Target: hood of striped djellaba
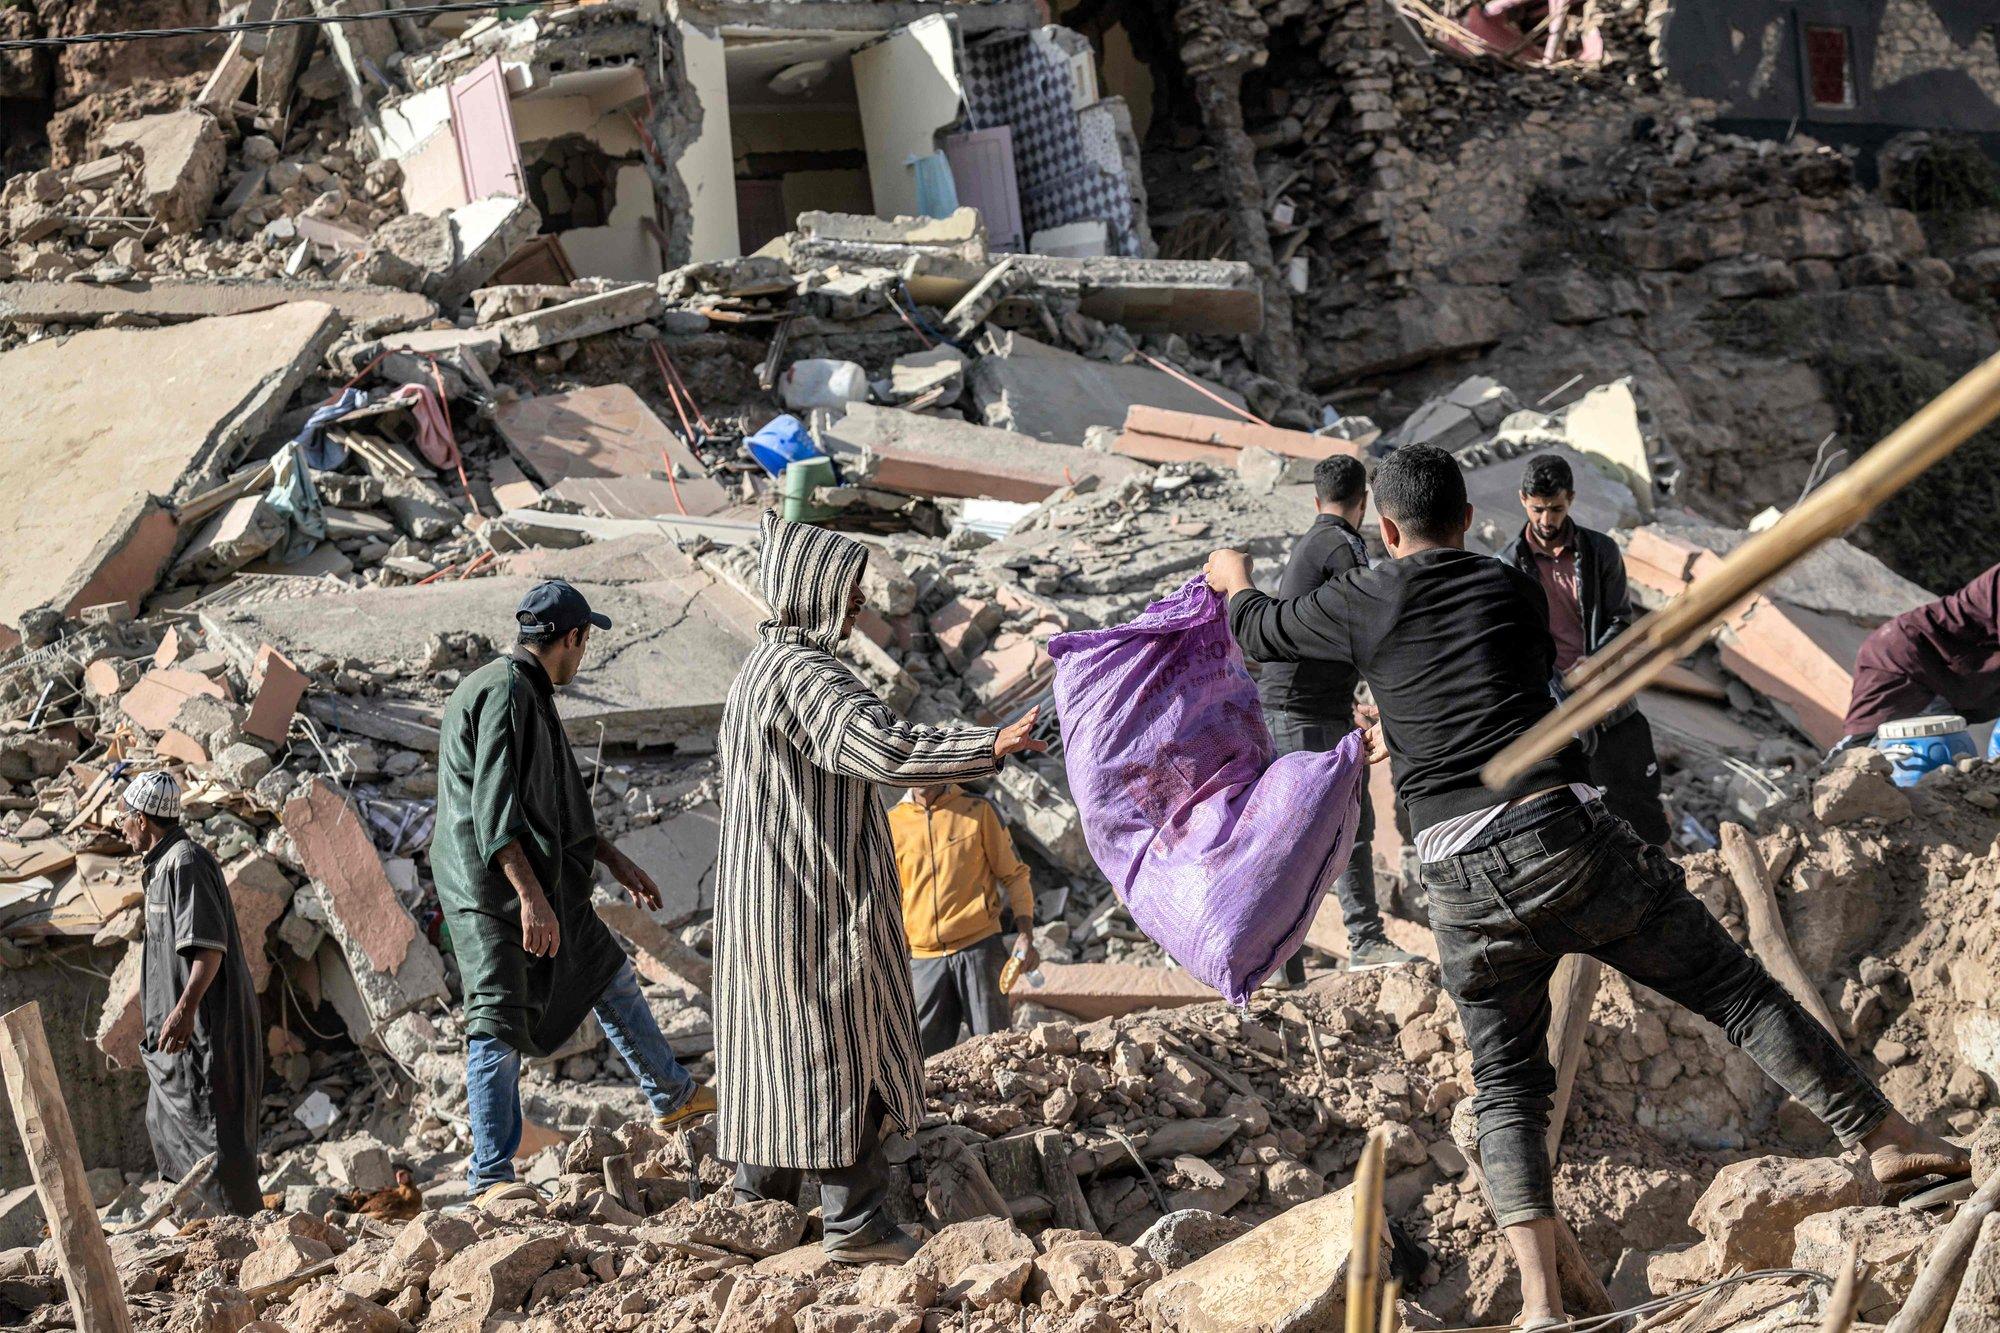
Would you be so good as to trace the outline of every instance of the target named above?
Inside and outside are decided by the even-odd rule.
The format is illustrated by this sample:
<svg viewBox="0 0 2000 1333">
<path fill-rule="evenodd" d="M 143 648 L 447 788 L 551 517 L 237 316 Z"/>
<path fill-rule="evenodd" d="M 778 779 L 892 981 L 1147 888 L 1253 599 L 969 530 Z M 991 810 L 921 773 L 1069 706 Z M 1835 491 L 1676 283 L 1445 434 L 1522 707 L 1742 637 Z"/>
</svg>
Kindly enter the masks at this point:
<svg viewBox="0 0 2000 1333">
<path fill-rule="evenodd" d="M 867 549 L 851 539 L 812 525 L 784 521 L 773 511 L 763 513 L 759 587 L 772 615 L 758 626 L 761 636 L 833 652 L 846 616 L 849 594 L 860 580 L 867 561 Z"/>
</svg>

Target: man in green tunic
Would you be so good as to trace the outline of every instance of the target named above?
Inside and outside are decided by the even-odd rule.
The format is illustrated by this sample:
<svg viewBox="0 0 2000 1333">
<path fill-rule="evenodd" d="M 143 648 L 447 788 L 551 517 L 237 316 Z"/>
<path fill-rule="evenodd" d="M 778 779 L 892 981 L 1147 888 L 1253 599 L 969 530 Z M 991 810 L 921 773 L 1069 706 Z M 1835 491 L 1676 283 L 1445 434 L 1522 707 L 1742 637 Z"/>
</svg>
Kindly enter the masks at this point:
<svg viewBox="0 0 2000 1333">
<path fill-rule="evenodd" d="M 592 1009 L 645 1092 L 663 1129 L 714 1111 L 716 1098 L 679 1066 L 641 994 L 629 960 L 591 905 L 597 863 L 639 902 L 657 908 L 660 893 L 650 877 L 597 831 L 588 793 L 554 705 L 553 693 L 577 677 L 593 629 L 611 626 L 572 585 L 555 579 L 531 588 L 518 607 L 519 641 L 514 652 L 471 673 L 451 696 L 441 725 L 437 824 L 431 850 L 434 877 L 460 970 L 468 1041 L 467 1084 L 473 1143 L 469 1182 L 479 1203 L 518 1193 L 511 1164 L 523 1133 L 518 1087 L 521 1055 L 544 1056 L 560 1048 Z"/>
</svg>

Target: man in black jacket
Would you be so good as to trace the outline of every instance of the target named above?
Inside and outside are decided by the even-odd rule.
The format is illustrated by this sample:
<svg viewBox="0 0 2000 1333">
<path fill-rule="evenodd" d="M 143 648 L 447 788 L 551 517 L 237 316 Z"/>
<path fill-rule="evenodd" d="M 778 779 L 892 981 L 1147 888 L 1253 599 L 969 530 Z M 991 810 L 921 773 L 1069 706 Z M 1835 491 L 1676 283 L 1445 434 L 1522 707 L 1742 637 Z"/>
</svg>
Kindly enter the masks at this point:
<svg viewBox="0 0 2000 1333">
<path fill-rule="evenodd" d="M 1622 553 L 1610 536 L 1578 525 L 1569 515 L 1576 495 L 1571 465 L 1557 454 L 1542 454 L 1530 459 L 1522 477 L 1521 499 L 1528 518 L 1519 537 L 1498 553 L 1502 561 L 1539 581 L 1546 598 L 1557 674 L 1566 674 L 1582 659 L 1601 650 L 1633 621 Z M 1600 724 L 1588 763 L 1590 783 L 1602 789 L 1605 806 L 1650 845 L 1665 846 L 1671 834 L 1661 799 L 1661 775 L 1650 725 L 1635 702 L 1628 702 Z"/>
<path fill-rule="evenodd" d="M 1350 664 L 1320 661 L 1274 661 L 1261 664 L 1256 684 L 1278 754 L 1331 750 L 1352 727 L 1357 675 Z M 1295 543 L 1279 582 L 1279 596 L 1289 598 L 1311 593 L 1333 577 L 1368 565 L 1367 549 L 1357 527 L 1367 511 L 1366 468 L 1358 459 L 1342 455 L 1319 461 L 1314 470 L 1316 521 Z M 1374 888 L 1372 841 L 1374 817 L 1364 774 L 1359 828 L 1347 868 L 1334 885 L 1349 941 L 1348 971 L 1411 963 L 1415 957 L 1393 946 L 1385 934 Z M 1303 956 L 1295 952 L 1285 963 L 1284 978 L 1294 985 L 1305 981 Z"/>
<path fill-rule="evenodd" d="M 1353 665 L 1373 692 L 1397 785 L 1413 826 L 1444 985 L 1456 1002 L 1473 1056 L 1480 1157 L 1495 1212 L 1521 1269 L 1523 1329 L 1561 1323 L 1553 1175 L 1545 1140 L 1556 1077 L 1546 1052 L 1550 979 L 1564 954 L 1587 953 L 1711 1020 L 1846 1143 L 1867 1149 L 1872 1170 L 1884 1184 L 1970 1172 L 1969 1154 L 1901 1117 L 1837 1043 L 1730 936 L 1687 889 L 1679 866 L 1597 801 L 1580 748 L 1573 743 L 1497 792 L 1481 784 L 1483 765 L 1549 713 L 1555 651 L 1540 582 L 1463 546 L 1472 513 L 1458 461 L 1442 450 L 1420 445 L 1402 447 L 1378 465 L 1374 492 L 1390 562 L 1338 576 L 1302 598 L 1274 600 L 1252 587 L 1247 555 L 1219 550 L 1209 558 L 1207 581 L 1227 597 L 1232 630 L 1247 654 L 1266 660 L 1329 660 Z"/>
</svg>

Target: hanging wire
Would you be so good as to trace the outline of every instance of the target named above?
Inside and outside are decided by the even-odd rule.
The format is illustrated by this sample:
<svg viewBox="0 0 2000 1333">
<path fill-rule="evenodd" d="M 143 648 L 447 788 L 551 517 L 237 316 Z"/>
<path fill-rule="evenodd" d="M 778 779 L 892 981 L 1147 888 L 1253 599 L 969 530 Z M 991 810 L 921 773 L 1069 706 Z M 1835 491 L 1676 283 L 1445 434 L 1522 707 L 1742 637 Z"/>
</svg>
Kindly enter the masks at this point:
<svg viewBox="0 0 2000 1333">
<path fill-rule="evenodd" d="M 239 21 L 235 23 L 11 39 L 0 42 L 0 52 L 68 47 L 84 45 L 267 31 L 292 27 L 322 27 L 347 23 L 422 18 L 455 13 L 488 13 L 525 3 L 545 7 L 559 0 L 452 0 L 440 3 L 343 15 L 315 15 Z"/>
</svg>

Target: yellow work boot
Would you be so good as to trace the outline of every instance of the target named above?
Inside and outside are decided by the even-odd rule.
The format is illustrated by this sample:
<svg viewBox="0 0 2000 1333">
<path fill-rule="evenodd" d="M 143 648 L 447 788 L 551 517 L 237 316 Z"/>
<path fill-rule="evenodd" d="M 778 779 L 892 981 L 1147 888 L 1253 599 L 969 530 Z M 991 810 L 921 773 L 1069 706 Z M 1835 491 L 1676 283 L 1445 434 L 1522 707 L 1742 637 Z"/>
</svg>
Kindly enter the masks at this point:
<svg viewBox="0 0 2000 1333">
<path fill-rule="evenodd" d="M 529 1199 L 540 1201 L 543 1196 L 535 1187 L 524 1182 L 512 1181 L 500 1181 L 484 1189 L 473 1201 L 473 1207 L 486 1208 L 503 1201 Z"/>
<path fill-rule="evenodd" d="M 655 1128 L 664 1131 L 679 1128 L 701 1117 L 713 1114 L 717 1108 L 717 1099 L 712 1087 L 708 1085 L 697 1085 L 689 1100 L 673 1111 L 655 1118 Z"/>
</svg>

